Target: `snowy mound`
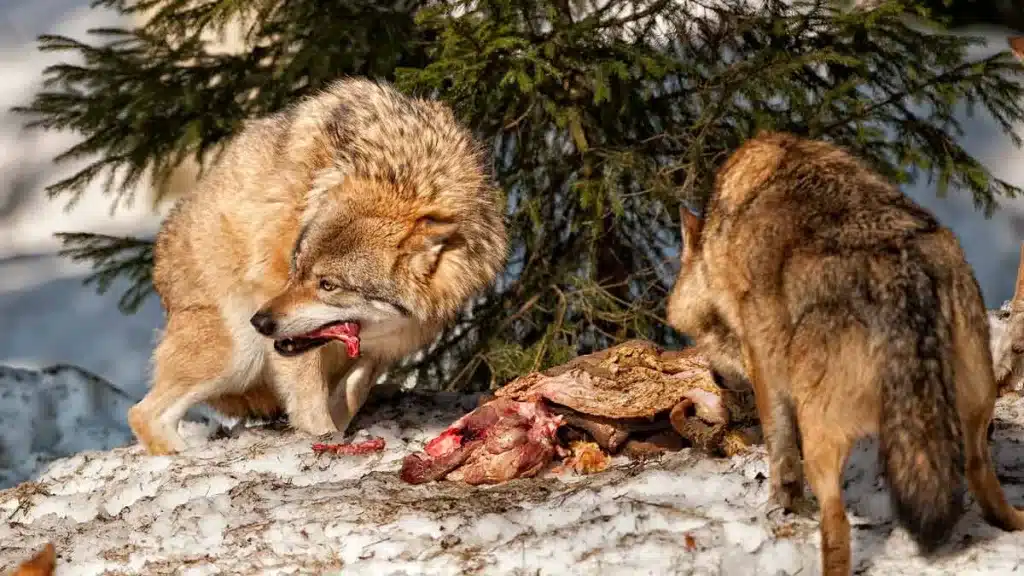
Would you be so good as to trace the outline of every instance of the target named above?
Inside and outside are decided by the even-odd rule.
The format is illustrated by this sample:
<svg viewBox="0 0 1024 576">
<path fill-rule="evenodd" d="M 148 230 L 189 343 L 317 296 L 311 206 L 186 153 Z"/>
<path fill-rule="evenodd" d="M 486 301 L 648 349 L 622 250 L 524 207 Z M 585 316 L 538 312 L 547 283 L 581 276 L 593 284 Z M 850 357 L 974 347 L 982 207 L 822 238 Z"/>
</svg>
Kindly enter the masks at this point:
<svg viewBox="0 0 1024 576">
<path fill-rule="evenodd" d="M 132 442 L 132 434 L 125 421 L 126 411 L 135 401 L 104 380 L 82 369 L 58 364 L 38 371 L 0 366 L 0 475 L 0 486 L 10 486 L 29 479 L 54 459 L 71 455 L 84 450 L 106 450 Z"/>
<path fill-rule="evenodd" d="M 687 450 L 641 464 L 615 459 L 609 471 L 584 477 L 566 473 L 477 488 L 449 482 L 410 486 L 398 478 L 401 459 L 475 405 L 475 397 L 410 395 L 367 408 L 355 425 L 358 431 L 386 439 L 385 451 L 366 456 L 314 455 L 310 439 L 289 431 L 252 427 L 239 430 L 235 437 L 201 442 L 178 457 L 148 457 L 137 446 L 80 454 L 54 463 L 38 480 L 0 493 L 0 566 L 8 568 L 53 541 L 58 553 L 58 574 L 142 573 L 146 574 L 279 573 L 409 574 L 512 573 L 577 574 L 809 574 L 818 573 L 817 519 L 766 513 L 767 467 L 761 447 L 731 459 L 712 459 Z M 878 477 L 874 443 L 865 443 L 854 452 L 847 473 L 846 495 L 854 531 L 854 558 L 862 574 L 1006 574 L 1024 566 L 1024 535 L 1005 533 L 984 523 L 973 504 L 955 533 L 945 555 L 931 564 L 921 559 L 906 534 L 892 524 L 884 484 Z M 1000 400 L 993 446 L 997 466 L 1010 499 L 1019 504 L 1024 496 L 1024 400 L 1014 395 Z M 185 423 L 182 430 L 193 437 L 203 432 L 198 425 Z"/>
</svg>

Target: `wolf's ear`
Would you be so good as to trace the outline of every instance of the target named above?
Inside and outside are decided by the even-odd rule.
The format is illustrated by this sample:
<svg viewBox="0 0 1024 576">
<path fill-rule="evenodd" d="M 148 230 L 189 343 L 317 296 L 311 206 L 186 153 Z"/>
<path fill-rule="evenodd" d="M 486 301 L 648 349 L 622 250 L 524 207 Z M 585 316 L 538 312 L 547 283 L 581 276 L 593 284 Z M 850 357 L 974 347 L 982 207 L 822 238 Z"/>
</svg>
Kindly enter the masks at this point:
<svg viewBox="0 0 1024 576">
<path fill-rule="evenodd" d="M 422 217 L 417 221 L 412 233 L 403 244 L 403 248 L 408 252 L 410 271 L 421 280 L 427 278 L 433 274 L 442 253 L 445 249 L 451 247 L 458 239 L 459 228 L 458 224 L 429 217 Z"/>
<path fill-rule="evenodd" d="M 680 212 L 682 243 L 682 248 L 681 257 L 691 254 L 697 247 L 702 229 L 703 221 L 684 206 L 680 205 Z"/>
</svg>

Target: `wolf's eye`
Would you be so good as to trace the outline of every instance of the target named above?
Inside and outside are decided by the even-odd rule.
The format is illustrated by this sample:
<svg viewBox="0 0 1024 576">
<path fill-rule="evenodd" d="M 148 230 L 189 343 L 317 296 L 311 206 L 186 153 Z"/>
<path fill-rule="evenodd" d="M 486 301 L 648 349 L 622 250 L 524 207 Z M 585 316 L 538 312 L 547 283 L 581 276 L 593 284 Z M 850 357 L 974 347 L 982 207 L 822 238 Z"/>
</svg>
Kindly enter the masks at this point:
<svg viewBox="0 0 1024 576">
<path fill-rule="evenodd" d="M 320 280 L 319 284 L 319 288 L 324 291 L 329 292 L 333 291 L 338 287 L 328 279 L 325 278 Z"/>
</svg>

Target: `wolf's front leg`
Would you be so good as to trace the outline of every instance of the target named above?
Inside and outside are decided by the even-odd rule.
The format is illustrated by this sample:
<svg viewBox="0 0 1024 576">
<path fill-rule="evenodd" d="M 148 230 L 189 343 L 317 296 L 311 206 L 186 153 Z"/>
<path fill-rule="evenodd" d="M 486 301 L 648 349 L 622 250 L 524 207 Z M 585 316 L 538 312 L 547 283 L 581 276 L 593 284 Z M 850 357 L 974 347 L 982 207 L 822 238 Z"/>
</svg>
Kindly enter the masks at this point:
<svg viewBox="0 0 1024 576">
<path fill-rule="evenodd" d="M 166 328 L 154 352 L 154 375 L 152 387 L 143 399 L 128 411 L 127 418 L 134 435 L 150 455 L 163 455 L 177 453 L 188 447 L 177 431 L 179 422 L 190 407 L 230 391 L 244 390 L 246 383 L 232 364 L 233 348 L 231 337 L 217 309 L 197 307 L 169 313 Z"/>
<path fill-rule="evenodd" d="M 802 508 L 800 500 L 803 494 L 803 474 L 800 449 L 797 442 L 798 427 L 792 400 L 789 394 L 789 377 L 782 361 L 782 356 L 775 344 L 766 338 L 742 340 L 741 347 L 745 369 L 754 392 L 755 399 L 769 461 L 770 501 L 788 511 L 795 512 Z"/>
<path fill-rule="evenodd" d="M 383 370 L 383 366 L 379 360 L 366 357 L 358 359 L 347 372 L 343 374 L 341 381 L 332 394 L 330 402 L 330 408 L 333 419 L 338 431 L 343 433 L 347 428 L 365 402 L 372 387 Z"/>
<path fill-rule="evenodd" d="M 292 427 L 308 434 L 317 436 L 337 431 L 329 409 L 329 389 L 322 365 L 320 351 L 314 351 L 293 357 L 287 357 L 274 353 L 270 362 L 274 387 L 282 399 Z"/>
</svg>

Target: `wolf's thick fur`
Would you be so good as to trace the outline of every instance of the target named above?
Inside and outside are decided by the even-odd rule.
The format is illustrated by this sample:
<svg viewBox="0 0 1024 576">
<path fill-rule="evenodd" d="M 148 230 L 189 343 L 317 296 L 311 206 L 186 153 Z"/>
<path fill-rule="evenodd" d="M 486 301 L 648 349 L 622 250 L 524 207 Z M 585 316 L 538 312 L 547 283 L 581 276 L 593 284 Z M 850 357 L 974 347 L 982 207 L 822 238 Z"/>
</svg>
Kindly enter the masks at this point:
<svg viewBox="0 0 1024 576">
<path fill-rule="evenodd" d="M 825 575 L 850 574 L 850 529 L 842 501 L 841 475 L 853 441 L 877 433 L 895 515 L 927 554 L 946 540 L 962 512 L 964 475 L 990 522 L 1010 531 L 1024 528 L 1024 514 L 1008 505 L 990 459 L 986 436 L 996 396 L 987 317 L 978 285 L 955 236 L 918 205 L 847 152 L 828 143 L 768 132 L 746 142 L 721 168 L 704 222 L 684 210 L 682 267 L 668 304 L 668 322 L 706 348 L 715 364 L 744 372 L 754 389 L 770 459 L 772 498 L 789 510 L 801 493 L 804 472 L 821 506 L 822 562 Z M 797 439 L 799 433 L 804 457 L 802 467 Z"/>
<path fill-rule="evenodd" d="M 139 441 L 153 454 L 173 453 L 186 447 L 175 429 L 188 407 L 203 401 L 230 417 L 271 416 L 285 411 L 293 427 L 317 435 L 345 429 L 364 401 L 371 385 L 387 366 L 429 342 L 471 297 L 492 282 L 506 261 L 506 236 L 501 199 L 484 167 L 482 150 L 447 107 L 437 102 L 406 97 L 389 86 L 362 79 L 345 79 L 278 114 L 250 122 L 227 146 L 221 158 L 191 194 L 179 201 L 161 228 L 155 247 L 154 284 L 167 314 L 167 325 L 154 354 L 154 384 L 146 397 L 129 411 L 129 422 Z M 292 357 L 276 353 L 274 342 L 307 333 L 332 322 L 359 322 L 362 353 L 352 360 L 337 341 Z"/>
</svg>

